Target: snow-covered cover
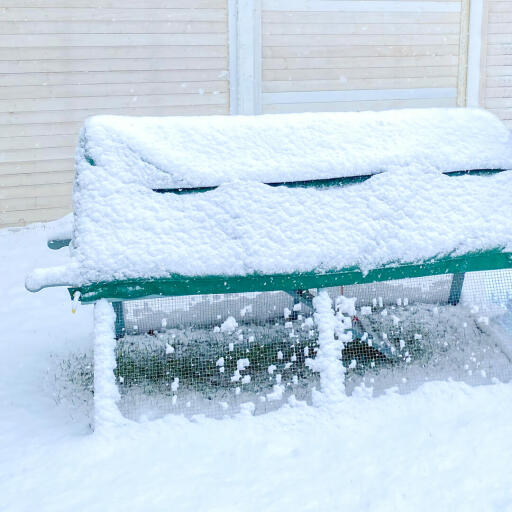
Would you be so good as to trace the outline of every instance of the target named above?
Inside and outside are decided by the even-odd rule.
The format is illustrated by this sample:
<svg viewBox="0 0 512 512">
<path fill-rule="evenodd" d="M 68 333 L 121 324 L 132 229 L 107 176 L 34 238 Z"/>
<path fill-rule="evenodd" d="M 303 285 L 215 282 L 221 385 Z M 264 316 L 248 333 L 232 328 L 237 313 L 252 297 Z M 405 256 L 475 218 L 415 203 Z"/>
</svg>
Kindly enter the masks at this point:
<svg viewBox="0 0 512 512">
<path fill-rule="evenodd" d="M 477 109 L 405 109 L 380 112 L 309 113 L 255 116 L 152 117 L 96 116 L 86 120 L 81 136 L 77 172 L 88 172 L 81 162 L 85 157 L 106 170 L 122 183 L 136 183 L 152 188 L 167 188 L 213 186 L 237 180 L 253 180 L 265 183 L 342 177 L 374 173 L 392 168 L 413 165 L 420 169 L 434 169 L 440 171 L 476 169 L 512 168 L 512 137 L 503 124 L 489 112 Z"/>
<path fill-rule="evenodd" d="M 512 167 L 512 145 L 508 133 L 496 119 L 484 111 L 439 109 L 398 112 L 276 116 L 232 120 L 223 118 L 169 119 L 91 118 L 86 124 L 78 150 L 74 199 L 75 218 L 70 262 L 67 266 L 33 271 L 26 281 L 30 291 L 54 284 L 81 285 L 93 282 L 133 278 L 164 277 L 174 273 L 186 275 L 238 275 L 336 269 L 357 265 L 366 270 L 394 262 L 413 262 L 432 257 L 501 247 L 512 251 L 512 171 L 489 177 L 465 176 L 453 178 L 438 172 L 449 169 Z M 321 189 L 270 187 L 260 181 L 330 177 L 387 169 L 358 186 Z M 182 195 L 154 193 L 153 187 L 184 185 L 180 175 L 187 184 L 208 185 L 231 180 L 208 192 Z M 158 163 L 159 169 L 178 161 L 171 171 L 158 170 L 147 162 Z M 315 152 L 305 139 L 318 141 Z M 252 140 L 241 137 L 252 132 Z"/>
<path fill-rule="evenodd" d="M 96 281 L 143 277 L 162 277 L 174 273 L 188 275 L 270 273 L 334 269 L 357 265 L 366 270 L 392 262 L 412 262 L 435 256 L 501 247 L 512 250 L 512 171 L 486 177 L 464 176 L 455 178 L 436 173 L 418 173 L 415 168 L 380 174 L 357 186 L 325 189 L 304 189 L 274 188 L 254 182 L 235 182 L 206 193 L 181 195 L 155 193 L 141 186 L 129 185 L 115 190 L 96 185 L 75 195 L 77 209 L 71 262 L 66 266 L 32 272 L 27 281 L 28 289 L 36 289 L 53 282 L 78 285 Z"/>
</svg>

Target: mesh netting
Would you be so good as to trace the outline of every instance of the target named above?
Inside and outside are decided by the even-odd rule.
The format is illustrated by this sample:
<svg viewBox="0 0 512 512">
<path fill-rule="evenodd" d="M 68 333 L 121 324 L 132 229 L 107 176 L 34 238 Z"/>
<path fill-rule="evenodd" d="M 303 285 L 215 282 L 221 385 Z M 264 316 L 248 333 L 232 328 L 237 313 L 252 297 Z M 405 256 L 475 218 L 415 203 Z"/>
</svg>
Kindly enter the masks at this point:
<svg viewBox="0 0 512 512">
<path fill-rule="evenodd" d="M 133 419 L 154 418 L 168 413 L 201 414 L 218 417 L 238 412 L 242 404 L 253 403 L 250 407 L 257 414 L 272 410 L 291 400 L 312 401 L 313 389 L 320 387 L 320 377 L 311 363 L 319 352 L 319 335 L 312 302 L 318 290 L 173 297 L 127 302 L 122 303 L 122 334 L 116 346 L 117 368 L 115 372 L 121 395 L 119 406 L 124 415 Z M 461 380 L 473 385 L 512 380 L 512 270 L 425 277 L 327 289 L 333 299 L 341 295 L 355 299 L 356 310 L 346 320 L 344 325 L 350 335 L 337 357 L 346 370 L 344 376 L 347 395 L 371 388 L 375 396 L 393 387 L 404 393 L 429 380 Z"/>
</svg>

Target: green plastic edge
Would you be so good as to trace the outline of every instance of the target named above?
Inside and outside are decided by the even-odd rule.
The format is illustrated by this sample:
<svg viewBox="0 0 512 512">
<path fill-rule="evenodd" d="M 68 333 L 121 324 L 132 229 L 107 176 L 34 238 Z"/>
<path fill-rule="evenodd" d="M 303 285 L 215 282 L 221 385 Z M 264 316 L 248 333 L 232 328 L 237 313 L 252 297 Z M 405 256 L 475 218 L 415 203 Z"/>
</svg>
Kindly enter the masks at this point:
<svg viewBox="0 0 512 512">
<path fill-rule="evenodd" d="M 120 301 L 169 296 L 175 296 L 226 293 L 237 293 L 303 289 L 361 284 L 434 275 L 512 268 L 512 253 L 507 253 L 498 248 L 490 251 L 470 253 L 460 256 L 450 256 L 413 263 L 390 265 L 375 269 L 365 273 L 356 266 L 336 271 L 316 272 L 299 272 L 287 274 L 253 274 L 242 276 L 224 276 L 220 275 L 192 276 L 174 275 L 166 278 L 148 279 L 133 279 L 94 283 L 79 287 L 68 288 L 71 298 L 77 290 L 81 293 L 81 303 L 90 303 L 103 299 L 114 301 Z"/>
</svg>

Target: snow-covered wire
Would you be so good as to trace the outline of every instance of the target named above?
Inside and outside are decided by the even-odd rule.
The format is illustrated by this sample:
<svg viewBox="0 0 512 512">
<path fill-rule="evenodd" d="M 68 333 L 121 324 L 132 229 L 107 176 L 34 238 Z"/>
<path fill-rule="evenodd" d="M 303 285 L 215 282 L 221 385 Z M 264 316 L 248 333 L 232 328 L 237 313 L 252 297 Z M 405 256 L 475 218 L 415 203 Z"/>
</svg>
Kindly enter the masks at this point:
<svg viewBox="0 0 512 512">
<path fill-rule="evenodd" d="M 316 405 L 320 405 L 339 402 L 345 398 L 345 369 L 341 361 L 343 345 L 343 339 L 336 336 L 336 332 L 338 321 L 334 313 L 332 306 L 332 301 L 326 289 L 322 289 L 319 293 L 313 300 L 313 304 L 315 311 L 314 316 L 315 322 L 318 328 L 318 350 L 314 359 L 309 359 L 307 363 L 310 368 L 320 374 L 321 393 L 316 392 L 312 397 Z"/>
</svg>

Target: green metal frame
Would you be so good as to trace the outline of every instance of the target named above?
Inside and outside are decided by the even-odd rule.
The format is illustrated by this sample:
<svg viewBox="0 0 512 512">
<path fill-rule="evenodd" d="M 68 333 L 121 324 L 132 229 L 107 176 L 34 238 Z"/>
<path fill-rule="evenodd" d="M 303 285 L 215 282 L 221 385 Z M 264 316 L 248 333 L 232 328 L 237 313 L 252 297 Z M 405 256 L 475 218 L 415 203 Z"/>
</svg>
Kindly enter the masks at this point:
<svg viewBox="0 0 512 512">
<path fill-rule="evenodd" d="M 112 302 L 112 306 L 116 316 L 114 325 L 115 329 L 115 335 L 116 339 L 122 338 L 125 334 L 125 322 L 123 305 L 123 301 L 115 301 L 117 302 Z"/>
<path fill-rule="evenodd" d="M 258 274 L 226 276 L 222 275 L 188 276 L 175 274 L 168 277 L 151 279 L 131 279 L 93 283 L 79 287 L 68 288 L 71 298 L 76 291 L 80 291 L 82 303 L 91 303 L 101 299 L 107 299 L 113 302 L 155 297 L 249 292 L 287 290 L 303 290 L 311 288 L 351 285 L 443 274 L 459 274 L 471 271 L 493 270 L 507 268 L 512 268 L 512 254 L 499 249 L 482 252 L 469 253 L 459 256 L 451 255 L 419 262 L 387 265 L 370 271 L 366 273 L 357 267 L 328 271 L 295 272 L 288 274 Z"/>
<path fill-rule="evenodd" d="M 51 239 L 53 240 L 48 240 L 47 245 L 50 249 L 54 250 L 58 250 L 64 247 L 68 247 L 71 242 L 71 239 Z"/>
</svg>

